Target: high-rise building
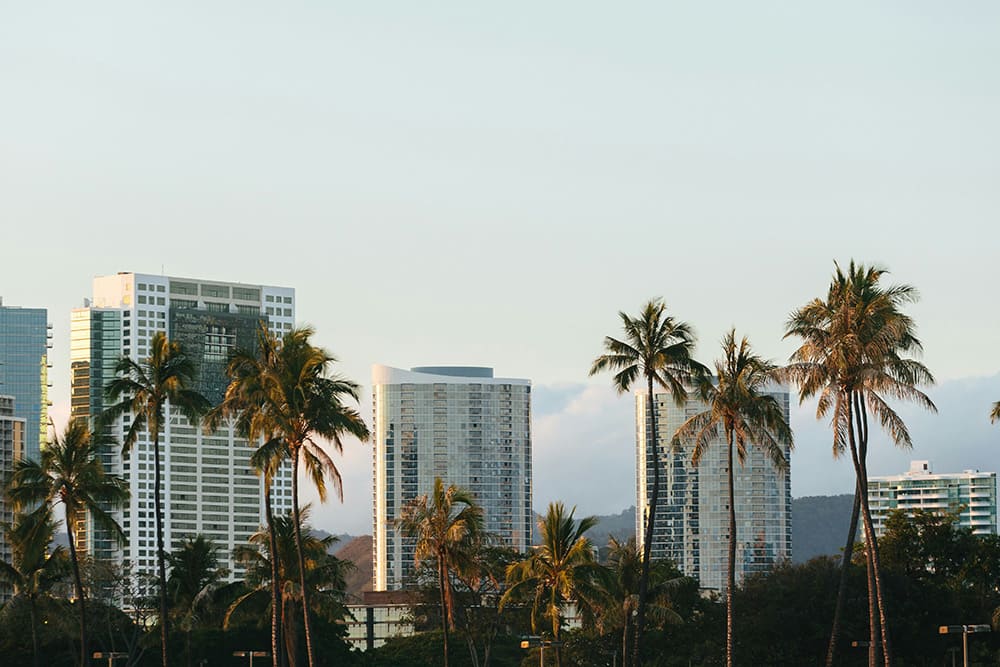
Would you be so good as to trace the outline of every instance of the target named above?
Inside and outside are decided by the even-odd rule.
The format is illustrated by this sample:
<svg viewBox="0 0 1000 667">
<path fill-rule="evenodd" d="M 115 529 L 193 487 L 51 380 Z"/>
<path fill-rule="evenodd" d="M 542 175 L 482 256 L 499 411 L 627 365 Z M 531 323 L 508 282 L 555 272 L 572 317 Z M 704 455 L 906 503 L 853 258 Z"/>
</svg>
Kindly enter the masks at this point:
<svg viewBox="0 0 1000 667">
<path fill-rule="evenodd" d="M 0 489 L 4 488 L 13 470 L 14 462 L 24 456 L 24 440 L 26 420 L 15 416 L 15 402 L 13 397 L 0 395 Z M 6 499 L 5 494 L 0 493 L 0 561 L 11 562 L 12 553 L 1 525 L 10 525 L 13 519 L 12 508 Z M 12 587 L 7 581 L 0 581 L 0 604 L 10 599 L 13 591 Z"/>
<path fill-rule="evenodd" d="M 671 559 L 685 575 L 698 579 L 703 588 L 724 590 L 727 578 L 729 525 L 727 444 L 721 435 L 713 440 L 697 467 L 691 464 L 692 449 L 688 444 L 674 451 L 671 445 L 675 432 L 688 418 L 705 410 L 707 406 L 697 398 L 689 397 L 685 405 L 679 408 L 669 392 L 654 392 L 654 401 L 660 466 L 660 484 L 652 545 L 652 559 Z M 737 465 L 734 475 L 737 556 L 735 566 L 737 582 L 748 574 L 768 571 L 774 564 L 791 557 L 791 491 L 789 471 L 779 471 L 766 455 L 756 447 L 750 446 L 745 465 Z M 648 500 L 653 490 L 651 425 L 646 392 L 636 392 L 637 484 L 637 540 L 641 545 L 645 535 Z M 789 394 L 786 389 L 768 392 L 776 398 L 788 419 Z M 789 461 L 790 451 L 786 447 L 785 456 Z"/>
<path fill-rule="evenodd" d="M 983 472 L 968 470 L 961 473 L 933 473 L 930 462 L 925 460 L 911 461 L 910 470 L 902 475 L 869 477 L 868 497 L 873 527 L 877 537 L 884 534 L 886 520 L 891 512 L 898 509 L 909 513 L 916 509 L 934 512 L 959 512 L 959 526 L 971 529 L 975 535 L 997 534 L 997 476 L 995 472 Z"/>
<path fill-rule="evenodd" d="M 24 456 L 38 461 L 41 443 L 46 440 L 49 408 L 48 353 L 50 347 L 51 327 L 47 322 L 47 310 L 39 308 L 27 308 L 3 306 L 0 299 L 0 394 L 13 396 L 17 416 L 25 419 L 27 427 L 24 436 Z"/>
<path fill-rule="evenodd" d="M 149 356 L 151 339 L 157 331 L 182 344 L 186 354 L 196 363 L 196 389 L 214 403 L 220 402 L 226 386 L 225 368 L 228 354 L 235 349 L 253 349 L 259 324 L 265 320 L 271 332 L 280 335 L 292 328 L 294 320 L 294 290 L 288 288 L 130 273 L 94 278 L 93 296 L 84 308 L 73 310 L 71 321 L 71 417 L 94 417 L 106 408 L 103 389 L 113 377 L 117 361 L 124 356 L 140 362 Z M 210 435 L 187 421 L 178 411 L 169 409 L 159 437 L 165 544 L 168 551 L 184 537 L 201 533 L 218 545 L 221 564 L 229 568 L 234 577 L 243 573 L 230 556 L 234 547 L 245 543 L 264 521 L 262 481 L 249 466 L 250 444 L 225 425 Z M 128 454 L 122 454 L 119 443 L 104 447 L 101 455 L 108 470 L 126 479 L 131 493 L 130 502 L 116 515 L 127 537 L 123 544 L 87 520 L 78 536 L 79 547 L 99 558 L 130 562 L 137 571 L 153 571 L 156 564 L 156 547 L 152 442 L 145 431 Z M 273 500 L 276 514 L 291 510 L 291 470 L 287 465 L 274 482 Z M 134 416 L 129 414 L 111 427 L 111 435 L 120 443 Z"/>
<path fill-rule="evenodd" d="M 492 368 L 472 367 L 417 367 L 408 371 L 375 364 L 373 370 L 374 452 L 373 469 L 374 485 L 374 590 L 395 590 L 404 586 L 414 567 L 414 542 L 393 525 L 407 502 L 432 490 L 435 478 L 471 490 L 484 511 L 486 529 L 500 537 L 504 544 L 524 552 L 531 542 L 532 506 L 530 380 L 494 377 Z"/>
</svg>

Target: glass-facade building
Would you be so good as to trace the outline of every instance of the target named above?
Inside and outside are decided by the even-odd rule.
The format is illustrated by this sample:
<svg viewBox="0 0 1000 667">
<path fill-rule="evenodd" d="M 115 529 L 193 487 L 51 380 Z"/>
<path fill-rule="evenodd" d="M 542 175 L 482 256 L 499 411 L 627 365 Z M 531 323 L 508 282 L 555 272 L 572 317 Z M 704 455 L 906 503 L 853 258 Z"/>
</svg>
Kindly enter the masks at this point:
<svg viewBox="0 0 1000 667">
<path fill-rule="evenodd" d="M 50 347 L 51 328 L 47 322 L 47 313 L 46 309 L 3 306 L 0 300 L 0 394 L 14 397 L 16 416 L 24 418 L 27 426 L 24 436 L 24 456 L 38 461 L 41 445 L 47 438 L 49 400 L 48 395 L 48 351 Z"/>
<path fill-rule="evenodd" d="M 84 308 L 74 310 L 71 317 L 71 417 L 93 417 L 105 410 L 104 388 L 113 377 L 117 361 L 124 356 L 141 363 L 150 356 L 150 341 L 157 332 L 163 332 L 173 341 L 180 342 L 197 369 L 193 387 L 217 404 L 226 388 L 225 366 L 229 353 L 236 349 L 253 349 L 261 322 L 278 336 L 292 329 L 294 321 L 294 289 L 153 275 L 123 273 L 94 279 L 93 295 Z M 233 547 L 244 544 L 264 521 L 262 481 L 250 467 L 251 444 L 226 425 L 210 434 L 188 422 L 179 412 L 169 409 L 159 438 L 165 543 L 168 552 L 184 537 L 202 534 L 212 539 L 219 548 L 220 563 L 236 578 L 243 573 L 232 558 Z M 117 541 L 86 518 L 78 539 L 79 547 L 96 557 L 130 563 L 136 571 L 154 572 L 156 564 L 153 443 L 148 432 L 143 432 L 131 450 L 123 455 L 120 444 L 134 416 L 129 414 L 111 426 L 109 434 L 116 442 L 105 447 L 101 455 L 107 468 L 127 481 L 131 494 L 130 503 L 115 514 L 127 537 Z M 287 464 L 275 478 L 272 494 L 275 514 L 284 514 L 291 510 L 291 469 Z"/>
<path fill-rule="evenodd" d="M 531 542 L 532 502 L 530 380 L 494 377 L 491 367 L 421 367 L 405 370 L 375 364 L 373 372 L 374 447 L 373 452 L 373 508 L 374 590 L 397 590 L 406 586 L 414 564 L 414 542 L 393 525 L 407 502 L 432 490 L 435 478 L 471 491 L 484 511 L 485 527 L 506 545 L 525 552 Z"/>
<path fill-rule="evenodd" d="M 886 519 L 893 510 L 901 510 L 911 513 L 915 510 L 935 512 L 958 512 L 959 526 L 971 529 L 975 535 L 997 534 L 997 476 L 995 472 L 984 472 L 969 470 L 959 473 L 933 473 L 930 461 L 924 460 L 911 461 L 910 470 L 902 475 L 869 477 L 868 498 L 874 531 L 878 537 L 884 534 Z"/>
<path fill-rule="evenodd" d="M 727 576 L 729 533 L 728 476 L 728 445 L 721 435 L 711 441 L 698 466 L 691 464 L 692 448 L 687 445 L 675 450 L 671 446 L 674 434 L 686 419 L 707 409 L 703 402 L 691 397 L 679 408 L 669 392 L 656 392 L 654 399 L 660 469 L 660 483 L 652 544 L 652 559 L 671 559 L 685 575 L 697 578 L 703 588 L 725 590 Z M 748 574 L 768 571 L 777 563 L 792 557 L 790 472 L 778 470 L 770 459 L 757 447 L 749 446 L 745 466 L 735 462 L 734 485 L 737 556 L 735 566 L 737 582 Z M 643 543 L 650 499 L 654 485 L 650 416 L 646 392 L 636 392 L 637 493 L 636 534 L 639 545 Z M 770 391 L 783 409 L 787 421 L 789 411 L 789 393 L 785 390 Z M 790 462 L 790 450 L 786 448 L 785 456 Z"/>
</svg>

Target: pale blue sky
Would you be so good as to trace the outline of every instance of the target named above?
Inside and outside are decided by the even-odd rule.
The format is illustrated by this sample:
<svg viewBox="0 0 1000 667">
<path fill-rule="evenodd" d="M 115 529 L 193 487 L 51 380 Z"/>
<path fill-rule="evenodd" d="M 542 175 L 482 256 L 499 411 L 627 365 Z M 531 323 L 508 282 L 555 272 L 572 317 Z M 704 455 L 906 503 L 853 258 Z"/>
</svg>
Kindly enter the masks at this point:
<svg viewBox="0 0 1000 667">
<path fill-rule="evenodd" d="M 586 380 L 587 364 L 618 325 L 615 313 L 658 295 L 701 335 L 700 355 L 710 361 L 723 332 L 733 323 L 767 355 L 783 360 L 793 347 L 779 339 L 787 312 L 824 290 L 835 258 L 881 262 L 924 294 L 912 311 L 927 349 L 925 361 L 941 379 L 992 378 L 985 391 L 1000 397 L 996 343 L 1000 317 L 990 298 L 1000 278 L 1000 5 L 994 2 L 843 2 L 825 6 L 789 1 L 758 3 L 328 3 L 8 3 L 0 7 L 0 218 L 3 232 L 0 289 L 6 303 L 48 307 L 56 330 L 54 401 L 65 404 L 68 391 L 68 311 L 89 294 L 91 276 L 129 270 L 294 286 L 300 318 L 317 326 L 319 341 L 341 356 L 345 373 L 367 384 L 370 365 L 482 364 L 546 387 L 605 387 L 608 379 Z M 616 511 L 633 502 L 631 408 L 599 398 L 620 423 L 620 488 L 603 498 L 571 498 L 572 490 L 536 465 L 536 507 L 559 495 L 585 511 Z M 358 531 L 369 522 L 368 451 L 359 449 L 345 460 L 349 503 L 319 515 L 332 527 Z M 796 495 L 836 491 L 811 452 L 828 456 L 826 443 L 801 442 L 793 482 Z M 570 445 L 554 434 L 535 441 L 540 463 Z M 1000 467 L 996 454 L 964 467 Z"/>
</svg>

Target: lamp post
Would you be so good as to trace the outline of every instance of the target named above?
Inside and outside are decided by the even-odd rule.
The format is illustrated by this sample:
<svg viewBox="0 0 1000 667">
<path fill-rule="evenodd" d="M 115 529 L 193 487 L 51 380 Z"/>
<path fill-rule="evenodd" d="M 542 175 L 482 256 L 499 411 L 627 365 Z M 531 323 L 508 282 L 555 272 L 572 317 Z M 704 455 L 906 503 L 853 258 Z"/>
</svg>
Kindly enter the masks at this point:
<svg viewBox="0 0 1000 667">
<path fill-rule="evenodd" d="M 521 649 L 540 648 L 540 667 L 544 667 L 544 651 L 545 647 L 561 646 L 564 642 L 543 639 L 539 636 L 522 636 L 520 645 Z"/>
<path fill-rule="evenodd" d="M 233 654 L 234 657 L 249 657 L 249 666 L 252 667 L 254 657 L 265 658 L 270 657 L 270 654 L 266 651 L 258 651 L 245 650 L 241 651 L 235 651 Z"/>
<path fill-rule="evenodd" d="M 986 624 L 979 624 L 975 625 L 951 625 L 939 627 L 939 634 L 954 634 L 961 633 L 963 638 L 963 667 L 968 667 L 968 634 L 980 632 L 991 632 L 991 626 Z"/>
<path fill-rule="evenodd" d="M 94 652 L 92 656 L 95 659 L 108 659 L 108 667 L 113 667 L 113 661 L 117 659 L 127 658 L 129 654 L 125 652 Z"/>
</svg>

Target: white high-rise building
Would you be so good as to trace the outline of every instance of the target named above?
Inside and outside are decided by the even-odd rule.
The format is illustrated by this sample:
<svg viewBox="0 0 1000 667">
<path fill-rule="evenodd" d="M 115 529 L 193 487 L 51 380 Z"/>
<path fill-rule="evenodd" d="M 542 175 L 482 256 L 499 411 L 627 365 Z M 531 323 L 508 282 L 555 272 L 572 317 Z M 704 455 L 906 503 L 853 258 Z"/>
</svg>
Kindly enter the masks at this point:
<svg viewBox="0 0 1000 667">
<path fill-rule="evenodd" d="M 975 535 L 997 534 L 997 473 L 968 470 L 961 473 L 934 473 L 928 460 L 911 461 L 910 470 L 902 475 L 869 477 L 868 497 L 874 531 L 878 537 L 884 535 L 886 519 L 893 510 L 902 510 L 909 513 L 915 510 L 923 510 L 933 512 L 959 512 L 959 526 L 971 529 Z"/>
<path fill-rule="evenodd" d="M 471 491 L 484 510 L 486 529 L 499 536 L 506 545 L 524 552 L 531 543 L 532 507 L 530 380 L 494 377 L 492 368 L 470 367 L 423 367 L 406 370 L 379 365 L 373 366 L 374 456 L 373 465 L 374 587 L 377 591 L 403 588 L 413 568 L 414 542 L 393 525 L 407 501 L 432 490 L 435 477 Z"/>
<path fill-rule="evenodd" d="M 216 405 L 229 384 L 224 372 L 229 353 L 235 349 L 254 349 L 259 324 L 265 320 L 271 332 L 280 335 L 292 328 L 295 316 L 294 289 L 288 288 L 130 273 L 94 278 L 92 299 L 71 315 L 71 417 L 93 417 L 105 410 L 104 388 L 113 377 L 116 363 L 123 355 L 140 362 L 150 356 L 149 342 L 156 332 L 165 332 L 169 339 L 180 343 L 197 368 L 194 387 Z M 184 537 L 202 534 L 215 541 L 221 563 L 236 577 L 243 573 L 232 560 L 232 548 L 245 543 L 264 521 L 262 481 L 249 466 L 250 444 L 226 426 L 211 434 L 189 423 L 181 414 L 169 408 L 159 437 L 165 547 L 168 552 Z M 128 454 L 122 455 L 120 444 L 105 447 L 101 455 L 107 469 L 127 480 L 131 495 L 129 505 L 115 514 L 127 537 L 122 543 L 87 520 L 78 537 L 79 546 L 95 557 L 130 563 L 138 571 L 155 572 L 156 546 L 152 441 L 145 431 Z M 291 470 L 286 465 L 274 482 L 273 498 L 276 515 L 291 510 Z M 111 428 L 111 436 L 120 443 L 134 415 L 127 415 Z"/>
<path fill-rule="evenodd" d="M 653 559 L 670 558 L 685 575 L 699 579 L 702 588 L 725 590 L 728 562 L 729 512 L 727 491 L 728 463 L 727 444 L 722 436 L 713 441 L 697 467 L 691 464 L 691 446 L 685 446 L 676 451 L 671 446 L 674 434 L 687 418 L 708 409 L 700 400 L 690 397 L 683 407 L 678 407 L 669 392 L 654 392 L 660 465 L 660 485 L 651 554 Z M 767 571 L 775 564 L 791 557 L 791 491 L 789 471 L 779 471 L 765 454 L 756 447 L 750 446 L 745 465 L 735 464 L 734 479 L 737 556 L 735 566 L 737 582 L 750 573 Z M 648 500 L 654 489 L 649 415 L 646 392 L 636 392 L 637 488 L 637 541 L 642 545 L 645 534 Z M 770 392 L 779 402 L 788 418 L 789 392 L 783 389 Z M 790 461 L 790 452 L 786 447 L 785 458 Z"/>
</svg>

